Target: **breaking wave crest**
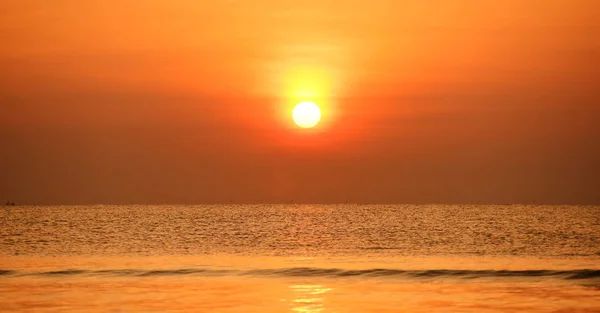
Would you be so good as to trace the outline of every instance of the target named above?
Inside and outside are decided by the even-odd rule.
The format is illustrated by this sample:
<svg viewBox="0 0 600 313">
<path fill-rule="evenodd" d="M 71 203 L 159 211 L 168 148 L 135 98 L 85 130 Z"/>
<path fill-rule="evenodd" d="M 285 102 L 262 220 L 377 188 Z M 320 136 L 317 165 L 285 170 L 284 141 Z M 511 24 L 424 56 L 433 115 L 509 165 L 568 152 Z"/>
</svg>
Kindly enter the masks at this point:
<svg viewBox="0 0 600 313">
<path fill-rule="evenodd" d="M 573 270 L 461 270 L 441 269 L 419 270 L 384 269 L 377 268 L 373 269 L 353 270 L 334 268 L 293 267 L 295 268 L 239 270 L 226 270 L 195 268 L 160 270 L 122 269 L 89 270 L 69 269 L 54 271 L 31 272 L 8 270 L 0 270 L 0 276 L 6 277 L 25 276 L 133 276 L 137 277 L 194 275 L 201 276 L 246 276 L 299 277 L 393 277 L 417 279 L 445 278 L 464 279 L 495 278 L 550 278 L 567 280 L 600 279 L 600 270 L 587 269 Z"/>
</svg>

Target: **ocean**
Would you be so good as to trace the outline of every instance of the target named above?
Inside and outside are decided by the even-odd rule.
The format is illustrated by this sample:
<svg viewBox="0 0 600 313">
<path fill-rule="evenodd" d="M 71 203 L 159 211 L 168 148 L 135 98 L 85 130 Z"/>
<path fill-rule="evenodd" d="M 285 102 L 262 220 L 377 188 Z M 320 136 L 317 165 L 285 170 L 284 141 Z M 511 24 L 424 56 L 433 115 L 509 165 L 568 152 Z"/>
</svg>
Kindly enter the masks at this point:
<svg viewBox="0 0 600 313">
<path fill-rule="evenodd" d="M 519 312 L 600 312 L 600 206 L 490 205 L 343 205 L 257 204 L 253 205 L 233 205 L 21 206 L 0 208 L 0 312 Z"/>
</svg>

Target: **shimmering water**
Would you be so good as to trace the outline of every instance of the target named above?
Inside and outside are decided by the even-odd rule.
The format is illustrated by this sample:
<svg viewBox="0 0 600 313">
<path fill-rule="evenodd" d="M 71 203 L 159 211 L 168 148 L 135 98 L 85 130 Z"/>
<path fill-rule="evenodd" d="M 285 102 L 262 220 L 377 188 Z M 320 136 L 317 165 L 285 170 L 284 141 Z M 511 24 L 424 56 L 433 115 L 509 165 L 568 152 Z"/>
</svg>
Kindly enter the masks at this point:
<svg viewBox="0 0 600 313">
<path fill-rule="evenodd" d="M 214 205 L 210 206 L 94 206 L 8 207 L 0 209 L 0 311 L 63 312 L 149 311 L 206 312 L 403 312 L 511 312 L 521 310 L 531 312 L 596 312 L 600 310 L 600 207 L 575 206 L 309 205 Z"/>
</svg>

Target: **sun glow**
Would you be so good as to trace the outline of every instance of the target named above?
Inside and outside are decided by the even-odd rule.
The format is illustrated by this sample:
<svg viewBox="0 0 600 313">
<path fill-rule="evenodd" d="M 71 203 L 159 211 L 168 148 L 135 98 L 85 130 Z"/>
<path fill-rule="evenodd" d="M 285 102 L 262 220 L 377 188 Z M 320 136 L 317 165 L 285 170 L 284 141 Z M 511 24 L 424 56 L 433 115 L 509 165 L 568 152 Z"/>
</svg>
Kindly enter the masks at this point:
<svg viewBox="0 0 600 313">
<path fill-rule="evenodd" d="M 273 63 L 272 74 L 265 82 L 265 91 L 277 89 L 277 93 L 273 93 L 278 99 L 274 104 L 279 115 L 278 121 L 282 127 L 290 130 L 318 128 L 316 133 L 323 134 L 328 132 L 336 122 L 337 103 L 336 99 L 340 94 L 340 74 L 336 66 L 328 61 L 330 56 L 318 53 L 310 60 L 298 59 L 293 52 L 292 55 L 282 55 L 280 59 Z M 289 122 L 291 115 L 293 123 Z"/>
<path fill-rule="evenodd" d="M 311 128 L 317 125 L 321 118 L 321 110 L 314 102 L 305 101 L 296 105 L 292 113 L 293 120 L 299 127 L 304 128 Z"/>
</svg>

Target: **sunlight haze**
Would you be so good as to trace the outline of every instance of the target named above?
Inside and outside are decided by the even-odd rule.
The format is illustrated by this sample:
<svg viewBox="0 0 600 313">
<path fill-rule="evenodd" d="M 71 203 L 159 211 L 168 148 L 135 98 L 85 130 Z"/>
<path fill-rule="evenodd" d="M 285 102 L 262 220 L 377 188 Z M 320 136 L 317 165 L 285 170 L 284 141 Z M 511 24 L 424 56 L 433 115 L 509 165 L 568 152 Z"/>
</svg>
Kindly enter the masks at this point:
<svg viewBox="0 0 600 313">
<path fill-rule="evenodd" d="M 600 130 L 599 5 L 597 1 L 343 1 L 219 1 L 8 1 L 0 2 L 0 198 L 28 204 L 235 203 L 511 203 L 600 204 Z M 320 124 L 306 132 L 292 123 L 292 108 L 301 101 L 317 102 L 323 113 Z"/>
</svg>

